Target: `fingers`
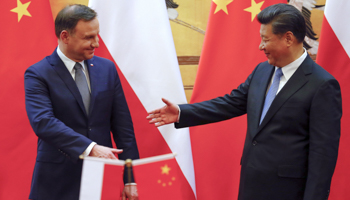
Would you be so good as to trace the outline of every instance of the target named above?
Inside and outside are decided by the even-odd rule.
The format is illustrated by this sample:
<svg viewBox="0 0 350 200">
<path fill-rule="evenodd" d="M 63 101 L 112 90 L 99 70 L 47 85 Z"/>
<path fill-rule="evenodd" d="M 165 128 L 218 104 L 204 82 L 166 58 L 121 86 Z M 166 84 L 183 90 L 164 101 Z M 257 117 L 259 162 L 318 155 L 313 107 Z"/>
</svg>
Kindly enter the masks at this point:
<svg viewBox="0 0 350 200">
<path fill-rule="evenodd" d="M 123 152 L 123 150 L 121 149 L 117 149 L 111 148 L 111 151 L 114 153 L 119 154 Z"/>
<path fill-rule="evenodd" d="M 174 103 L 172 103 L 166 99 L 164 98 L 162 98 L 162 101 L 168 106 L 170 106 Z"/>
<path fill-rule="evenodd" d="M 122 153 L 124 151 L 121 149 L 116 149 L 103 146 L 99 145 L 96 144 L 91 151 L 89 155 L 92 156 L 102 158 L 113 159 L 117 159 L 117 156 L 116 158 L 115 153 L 118 154 Z"/>
<path fill-rule="evenodd" d="M 163 122 L 155 123 L 155 126 L 158 127 L 165 125 L 166 124 L 162 121 Z"/>
<path fill-rule="evenodd" d="M 146 118 L 146 119 L 150 119 L 159 118 L 161 116 L 158 112 L 157 114 L 155 113 L 151 114 L 153 113 L 149 114 Z"/>
<path fill-rule="evenodd" d="M 124 191 L 123 190 L 122 196 L 122 200 L 126 200 L 126 195 Z"/>
<path fill-rule="evenodd" d="M 150 121 L 149 122 L 150 124 L 159 123 L 157 122 L 161 122 L 164 120 L 160 117 L 152 117 Z"/>
</svg>

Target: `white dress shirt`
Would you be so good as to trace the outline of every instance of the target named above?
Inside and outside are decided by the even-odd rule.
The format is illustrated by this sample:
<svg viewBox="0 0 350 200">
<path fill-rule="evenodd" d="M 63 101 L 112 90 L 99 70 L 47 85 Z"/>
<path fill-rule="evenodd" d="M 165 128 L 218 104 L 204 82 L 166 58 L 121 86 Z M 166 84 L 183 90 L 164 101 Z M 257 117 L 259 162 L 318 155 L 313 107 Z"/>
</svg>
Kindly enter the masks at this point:
<svg viewBox="0 0 350 200">
<path fill-rule="evenodd" d="M 305 59 L 307 56 L 307 52 L 304 48 L 304 52 L 299 58 L 285 66 L 281 68 L 283 73 L 283 74 L 280 79 L 279 87 L 276 94 L 277 95 L 291 77 L 299 67 Z M 266 95 L 268 91 L 270 86 L 272 83 L 274 76 L 275 73 L 278 68 L 279 67 L 275 67 L 275 71 L 273 75 L 272 76 L 270 83 L 266 92 Z"/>
</svg>

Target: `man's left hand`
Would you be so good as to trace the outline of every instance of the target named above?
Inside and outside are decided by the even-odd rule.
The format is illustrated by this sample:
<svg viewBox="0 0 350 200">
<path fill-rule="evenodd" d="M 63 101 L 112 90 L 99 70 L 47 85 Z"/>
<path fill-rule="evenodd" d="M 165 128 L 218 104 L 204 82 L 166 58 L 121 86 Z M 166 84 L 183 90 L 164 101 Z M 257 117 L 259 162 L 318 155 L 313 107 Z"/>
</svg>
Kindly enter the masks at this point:
<svg viewBox="0 0 350 200">
<path fill-rule="evenodd" d="M 122 200 L 138 200 L 138 196 L 137 187 L 136 185 L 126 185 L 124 188 L 123 192 L 122 193 Z"/>
</svg>

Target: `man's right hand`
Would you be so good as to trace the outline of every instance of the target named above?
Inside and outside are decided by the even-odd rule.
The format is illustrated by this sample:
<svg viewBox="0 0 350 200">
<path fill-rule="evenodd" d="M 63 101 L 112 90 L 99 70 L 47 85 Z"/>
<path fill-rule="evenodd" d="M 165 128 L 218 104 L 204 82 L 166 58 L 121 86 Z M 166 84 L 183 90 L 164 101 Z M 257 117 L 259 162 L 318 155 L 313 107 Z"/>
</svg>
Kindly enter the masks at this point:
<svg viewBox="0 0 350 200">
<path fill-rule="evenodd" d="M 116 149 L 103 146 L 96 144 L 92 149 L 89 155 L 90 156 L 102 158 L 117 159 L 115 155 L 115 154 L 119 154 L 123 152 L 124 151 L 120 149 Z"/>
<path fill-rule="evenodd" d="M 166 104 L 163 108 L 157 109 L 148 113 L 149 115 L 145 118 L 151 121 L 148 122 L 151 124 L 155 124 L 156 128 L 157 127 L 168 124 L 173 123 L 178 121 L 179 114 L 179 110 L 178 106 L 163 98 L 162 97 L 162 101 Z"/>
</svg>

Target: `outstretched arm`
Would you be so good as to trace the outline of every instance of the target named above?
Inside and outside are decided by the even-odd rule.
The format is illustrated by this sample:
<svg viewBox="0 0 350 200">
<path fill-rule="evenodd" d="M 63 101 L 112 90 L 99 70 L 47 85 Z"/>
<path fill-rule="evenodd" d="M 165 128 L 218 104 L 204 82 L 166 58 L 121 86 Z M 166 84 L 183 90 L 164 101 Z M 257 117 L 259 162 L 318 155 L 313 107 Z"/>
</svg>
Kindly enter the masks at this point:
<svg viewBox="0 0 350 200">
<path fill-rule="evenodd" d="M 178 121 L 179 113 L 179 109 L 177 105 L 163 98 L 162 99 L 162 100 L 166 105 L 163 107 L 159 109 L 154 110 L 148 113 L 149 115 L 145 118 L 148 119 L 150 124 L 155 124 L 156 128 L 157 127 L 168 124 L 177 122 Z"/>
</svg>

